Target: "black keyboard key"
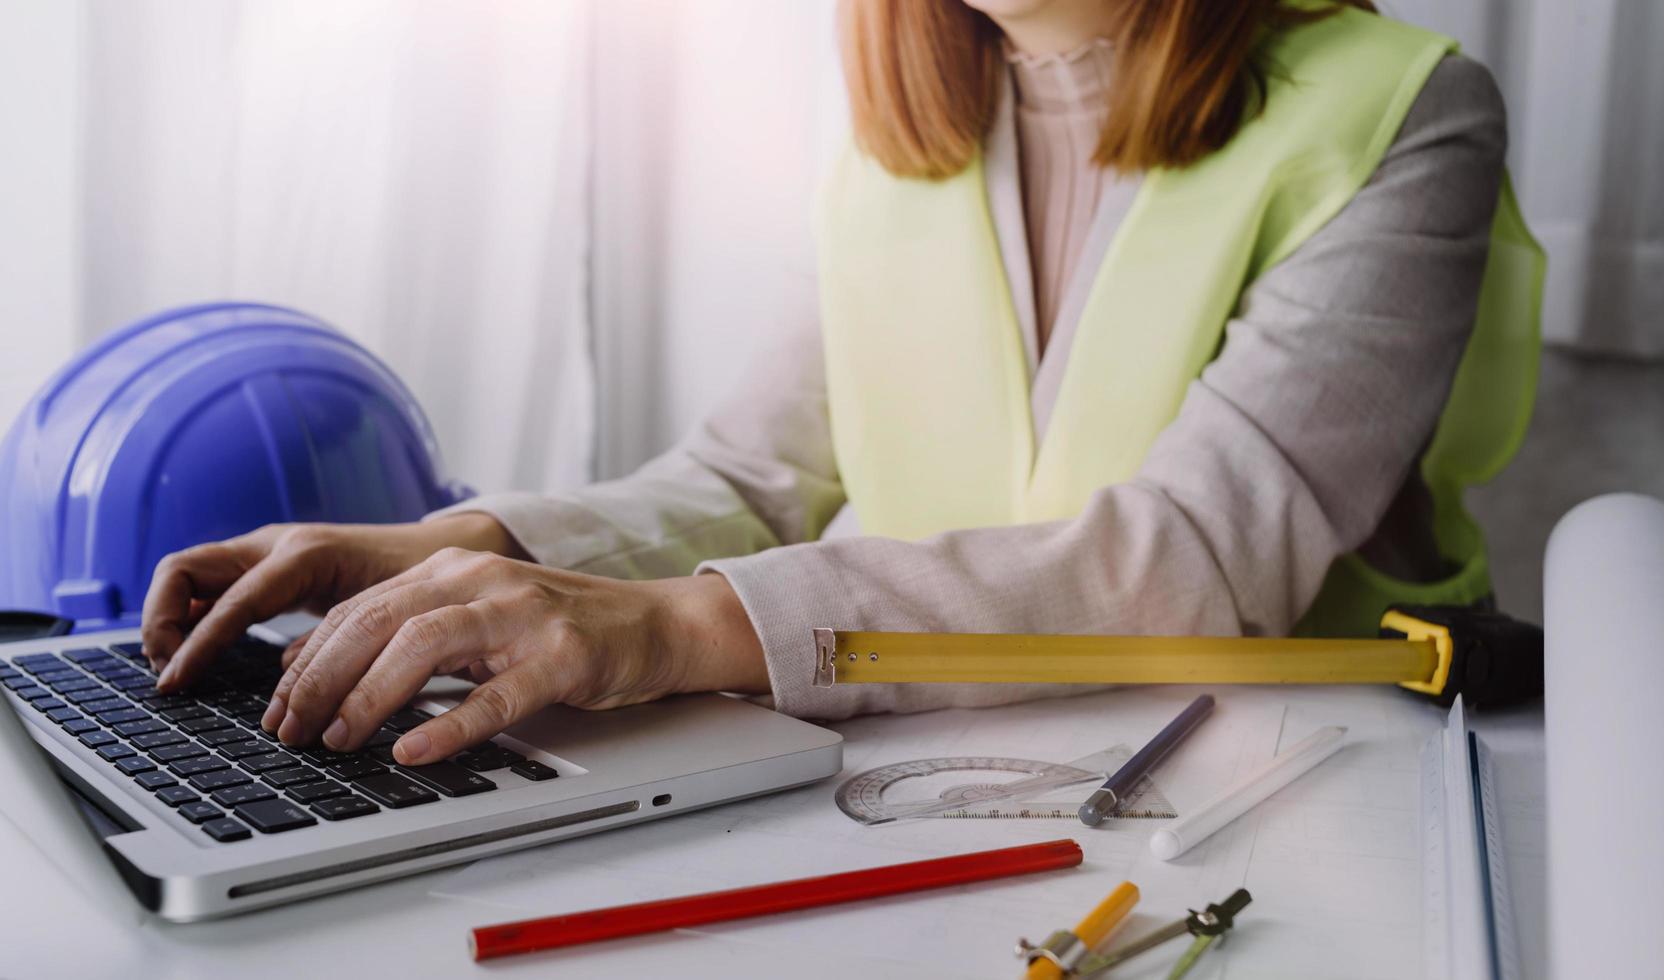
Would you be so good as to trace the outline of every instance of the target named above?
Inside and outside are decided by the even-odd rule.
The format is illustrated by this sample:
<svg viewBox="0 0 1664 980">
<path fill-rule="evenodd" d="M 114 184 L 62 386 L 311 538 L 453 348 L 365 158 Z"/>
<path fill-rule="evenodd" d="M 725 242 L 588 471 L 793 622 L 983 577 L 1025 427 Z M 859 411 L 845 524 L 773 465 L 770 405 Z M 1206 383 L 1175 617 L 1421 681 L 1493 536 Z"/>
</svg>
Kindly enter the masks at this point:
<svg viewBox="0 0 1664 980">
<path fill-rule="evenodd" d="M 512 772 L 528 780 L 539 781 L 558 778 L 559 772 L 540 762 L 533 760 L 527 760 L 511 767 Z"/>
<path fill-rule="evenodd" d="M 198 733 L 198 740 L 205 745 L 217 748 L 226 744 L 241 741 L 248 739 L 248 733 L 241 729 L 233 727 Z"/>
<path fill-rule="evenodd" d="M 210 794 L 215 803 L 229 808 L 248 803 L 275 798 L 277 794 L 268 787 L 255 783 L 221 789 Z"/>
<path fill-rule="evenodd" d="M 329 781 L 296 785 L 285 790 L 289 796 L 304 803 L 311 803 L 319 800 L 348 795 L 349 790 L 341 784 Z"/>
<path fill-rule="evenodd" d="M 176 722 L 211 716 L 214 712 L 202 705 L 193 703 L 161 709 L 158 713 L 161 717 L 169 721 Z"/>
<path fill-rule="evenodd" d="M 178 805 L 178 812 L 193 823 L 201 824 L 209 820 L 217 819 L 224 816 L 224 812 L 212 804 L 198 798 L 193 800 L 184 802 Z"/>
<path fill-rule="evenodd" d="M 36 675 L 37 683 L 56 689 L 56 684 L 84 677 L 79 671 L 66 667 L 65 669 L 59 670 L 44 671 Z"/>
<path fill-rule="evenodd" d="M 56 698 L 49 697 L 32 701 L 30 705 L 38 711 L 49 714 L 54 711 L 66 709 L 67 705 L 63 701 Z"/>
<path fill-rule="evenodd" d="M 92 661 L 81 665 L 87 671 L 102 678 L 127 676 L 134 673 L 128 665 L 112 657 L 107 657 L 101 660 Z"/>
<path fill-rule="evenodd" d="M 266 709 L 265 705 L 260 707 L 246 708 L 238 711 L 232 712 L 232 716 L 245 725 L 258 726 L 264 716 Z"/>
<path fill-rule="evenodd" d="M 364 757 L 349 757 L 327 766 L 329 773 L 337 778 L 352 781 L 385 772 L 385 767 L 371 759 Z"/>
<path fill-rule="evenodd" d="M 265 834 L 278 833 L 317 824 L 317 819 L 297 804 L 281 799 L 273 799 L 236 806 L 235 814 Z"/>
<path fill-rule="evenodd" d="M 148 708 L 159 711 L 165 709 L 192 705 L 198 703 L 195 699 L 181 695 L 169 695 L 155 694 L 146 696 L 141 699 Z"/>
<path fill-rule="evenodd" d="M 389 728 L 384 727 L 379 729 L 366 740 L 364 748 L 369 749 L 382 746 L 390 746 L 398 740 L 400 733 Z"/>
<path fill-rule="evenodd" d="M 168 731 L 167 727 L 164 723 L 152 718 L 143 719 L 115 725 L 112 730 L 124 738 L 129 738 Z"/>
<path fill-rule="evenodd" d="M 102 727 L 91 719 L 82 718 L 69 720 L 63 724 L 64 729 L 74 735 L 79 736 L 94 732 L 105 734 L 98 730 Z"/>
<path fill-rule="evenodd" d="M 128 746 L 117 742 L 101 745 L 97 750 L 98 755 L 107 761 L 114 762 L 121 759 L 137 756 L 136 752 Z"/>
<path fill-rule="evenodd" d="M 276 751 L 258 755 L 249 756 L 239 760 L 238 764 L 249 771 L 256 774 L 260 774 L 297 765 L 300 760 L 285 752 Z"/>
<path fill-rule="evenodd" d="M 151 733 L 134 736 L 130 741 L 134 746 L 146 751 L 151 751 L 159 748 L 187 743 L 188 739 L 180 733 L 167 729 Z"/>
<path fill-rule="evenodd" d="M 225 729 L 230 727 L 234 724 L 228 719 L 216 715 L 208 717 L 193 719 L 180 723 L 178 727 L 189 734 L 195 735 L 219 729 Z"/>
<path fill-rule="evenodd" d="M 349 796 L 323 800 L 311 805 L 311 810 L 328 820 L 337 821 L 379 812 L 380 808 L 375 804 L 361 797 Z"/>
<path fill-rule="evenodd" d="M 90 748 L 97 748 L 109 745 L 118 741 L 114 735 L 104 731 L 90 731 L 80 735 L 79 739 L 82 743 Z"/>
<path fill-rule="evenodd" d="M 125 775 L 135 776 L 141 773 L 150 772 L 156 769 L 155 763 L 143 756 L 135 755 L 117 761 L 116 765 Z"/>
<path fill-rule="evenodd" d="M 418 709 L 407 708 L 396 713 L 384 722 L 385 726 L 397 732 L 402 733 L 413 729 L 431 718 L 431 715 Z"/>
<path fill-rule="evenodd" d="M 170 744 L 147 749 L 152 758 L 164 763 L 174 763 L 184 760 L 207 756 L 208 752 L 204 747 L 188 742 L 183 742 L 179 744 Z M 139 740 L 135 739 L 134 744 L 138 744 Z"/>
<path fill-rule="evenodd" d="M 139 710 L 131 703 L 122 698 L 110 696 L 108 692 L 104 692 L 105 696 L 78 703 L 81 710 L 90 715 L 97 716 L 106 713 L 133 710 Z"/>
<path fill-rule="evenodd" d="M 142 688 L 153 688 L 155 679 L 151 676 L 135 672 L 130 675 L 121 675 L 116 678 L 105 678 L 108 683 L 124 691 L 136 691 Z"/>
<path fill-rule="evenodd" d="M 297 749 L 302 754 L 320 765 L 329 766 L 363 757 L 362 753 L 346 753 L 333 751 L 320 745 L 315 745 Z"/>
<path fill-rule="evenodd" d="M 135 660 L 143 660 L 142 642 L 126 642 L 109 645 L 108 649 L 118 655 Z"/>
<path fill-rule="evenodd" d="M 33 679 L 27 676 L 20 674 L 15 674 L 5 678 L 3 682 L 5 687 L 14 691 L 23 688 L 36 686 Z"/>
<path fill-rule="evenodd" d="M 403 767 L 399 770 L 447 796 L 460 797 L 494 790 L 498 787 L 491 779 L 468 770 L 449 760 L 420 766 Z"/>
<path fill-rule="evenodd" d="M 105 650 L 98 648 L 82 648 L 65 652 L 62 658 L 77 664 L 81 664 L 91 661 L 101 660 L 109 655 Z"/>
<path fill-rule="evenodd" d="M 464 753 L 455 758 L 456 763 L 473 772 L 486 772 L 498 770 L 525 761 L 525 757 L 518 753 L 489 743 L 482 748 Z"/>
<path fill-rule="evenodd" d="M 94 712 L 93 716 L 103 724 L 111 728 L 132 722 L 149 721 L 155 721 L 146 712 L 136 708 L 126 708 L 117 710 L 101 712 Z M 149 732 L 141 731 L 134 734 L 143 734 Z M 149 729 L 153 731 L 161 729 Z"/>
<path fill-rule="evenodd" d="M 189 777 L 190 784 L 196 789 L 203 792 L 211 792 L 229 787 L 249 784 L 254 780 L 246 774 L 232 768 L 217 771 L 205 772 Z"/>
<path fill-rule="evenodd" d="M 436 794 L 399 773 L 386 771 L 366 776 L 355 782 L 354 788 L 381 804 L 394 809 L 430 803 L 438 799 Z"/>
<path fill-rule="evenodd" d="M 145 788 L 154 792 L 165 788 L 177 786 L 177 781 L 167 773 L 153 769 L 136 774 L 136 782 Z"/>
<path fill-rule="evenodd" d="M 158 692 L 153 682 L 147 682 L 142 685 L 123 685 L 122 689 L 125 694 L 134 699 L 143 700 L 158 696 Z"/>
<path fill-rule="evenodd" d="M 201 756 L 176 760 L 169 763 L 168 768 L 177 775 L 187 777 L 229 769 L 229 764 L 223 760 L 213 756 Z"/>
<path fill-rule="evenodd" d="M 94 689 L 102 689 L 98 683 L 88 678 L 78 676 L 48 685 L 61 696 Z"/>
<path fill-rule="evenodd" d="M 178 807 L 199 801 L 200 797 L 188 788 L 177 785 L 172 785 L 156 790 L 156 797 L 170 806 Z"/>
<path fill-rule="evenodd" d="M 83 710 L 92 710 L 87 706 L 112 699 L 112 692 L 102 686 L 96 685 L 94 687 L 86 690 L 69 693 L 63 697 L 67 701 L 82 706 Z M 106 705 L 103 707 L 109 707 L 115 705 Z"/>
<path fill-rule="evenodd" d="M 245 739 L 241 741 L 230 742 L 217 746 L 217 750 L 226 757 L 235 760 L 271 752 L 270 744 L 258 739 Z"/>
<path fill-rule="evenodd" d="M 52 653 L 25 654 L 13 658 L 13 664 L 17 667 L 34 674 L 66 668 L 68 664 Z"/>
<path fill-rule="evenodd" d="M 202 824 L 202 830 L 220 842 L 230 842 L 248 839 L 252 836 L 248 828 L 234 819 L 224 817 L 210 820 Z"/>
<path fill-rule="evenodd" d="M 271 785 L 280 789 L 309 782 L 313 782 L 324 778 L 317 771 L 304 766 L 295 766 L 273 770 L 263 774 L 262 779 Z"/>
<path fill-rule="evenodd" d="M 243 694 L 238 694 L 215 706 L 225 713 L 234 714 L 257 710 L 263 712 L 269 704 L 269 699 L 256 698 Z"/>
<path fill-rule="evenodd" d="M 19 697 L 27 701 L 31 701 L 52 698 L 54 693 L 35 684 L 14 689 L 14 693 Z"/>
<path fill-rule="evenodd" d="M 65 706 L 48 711 L 47 715 L 49 719 L 61 725 L 84 717 L 79 712 L 72 708 Z"/>
</svg>

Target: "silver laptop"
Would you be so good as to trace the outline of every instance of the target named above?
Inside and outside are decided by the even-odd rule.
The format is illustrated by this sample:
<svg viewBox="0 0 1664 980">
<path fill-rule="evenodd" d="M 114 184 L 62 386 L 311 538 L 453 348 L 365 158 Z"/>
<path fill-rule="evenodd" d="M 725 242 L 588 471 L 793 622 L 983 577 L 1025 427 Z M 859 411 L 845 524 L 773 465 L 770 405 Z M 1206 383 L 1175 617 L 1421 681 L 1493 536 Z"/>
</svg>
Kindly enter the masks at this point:
<svg viewBox="0 0 1664 980">
<path fill-rule="evenodd" d="M 549 708 L 490 741 L 436 766 L 405 767 L 392 763 L 390 746 L 399 733 L 456 703 L 443 695 L 425 696 L 394 716 L 362 752 L 350 754 L 284 747 L 262 732 L 258 720 L 279 674 L 279 647 L 253 635 L 221 657 L 211 678 L 184 696 L 158 696 L 134 629 L 0 644 L 0 682 L 11 711 L 0 709 L 0 811 L 65 867 L 87 864 L 85 850 L 102 837 L 102 852 L 141 903 L 168 920 L 187 921 L 231 914 L 810 783 L 842 769 L 842 736 L 731 697 L 703 694 L 603 712 Z M 90 832 L 65 840 L 63 824 L 71 802 L 78 804 Z"/>
</svg>

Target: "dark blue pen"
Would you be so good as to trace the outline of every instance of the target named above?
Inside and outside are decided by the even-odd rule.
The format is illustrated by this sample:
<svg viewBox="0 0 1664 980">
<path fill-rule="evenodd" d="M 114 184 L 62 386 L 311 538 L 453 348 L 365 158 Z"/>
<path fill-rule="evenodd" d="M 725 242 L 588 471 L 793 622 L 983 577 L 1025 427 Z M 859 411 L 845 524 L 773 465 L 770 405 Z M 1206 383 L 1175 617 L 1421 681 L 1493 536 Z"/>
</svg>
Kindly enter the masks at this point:
<svg viewBox="0 0 1664 980">
<path fill-rule="evenodd" d="M 1212 695 L 1204 694 L 1198 697 L 1106 781 L 1079 809 L 1079 818 L 1087 826 L 1096 826 L 1117 807 L 1145 775 L 1152 771 L 1171 750 L 1210 713 L 1215 703 Z"/>
</svg>

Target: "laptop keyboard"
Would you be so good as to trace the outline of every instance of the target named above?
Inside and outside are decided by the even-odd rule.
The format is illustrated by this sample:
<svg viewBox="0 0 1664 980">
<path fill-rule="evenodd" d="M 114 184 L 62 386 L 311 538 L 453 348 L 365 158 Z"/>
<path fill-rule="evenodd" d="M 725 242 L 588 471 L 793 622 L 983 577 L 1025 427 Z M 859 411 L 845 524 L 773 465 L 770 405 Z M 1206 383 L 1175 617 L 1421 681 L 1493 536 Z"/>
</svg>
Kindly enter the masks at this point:
<svg viewBox="0 0 1664 980">
<path fill-rule="evenodd" d="M 79 740 L 86 754 L 129 778 L 215 841 L 227 843 L 315 826 L 321 821 L 340 821 L 497 790 L 490 773 L 507 770 L 534 782 L 559 776 L 554 769 L 490 741 L 448 760 L 418 767 L 395 764 L 391 748 L 400 735 L 428 719 L 428 713 L 407 707 L 389 718 L 358 753 L 337 753 L 321 747 L 290 749 L 259 725 L 281 673 L 281 648 L 247 637 L 220 656 L 213 675 L 184 694 L 160 695 L 138 642 L 19 656 L 0 664 L 0 684 Z"/>
</svg>

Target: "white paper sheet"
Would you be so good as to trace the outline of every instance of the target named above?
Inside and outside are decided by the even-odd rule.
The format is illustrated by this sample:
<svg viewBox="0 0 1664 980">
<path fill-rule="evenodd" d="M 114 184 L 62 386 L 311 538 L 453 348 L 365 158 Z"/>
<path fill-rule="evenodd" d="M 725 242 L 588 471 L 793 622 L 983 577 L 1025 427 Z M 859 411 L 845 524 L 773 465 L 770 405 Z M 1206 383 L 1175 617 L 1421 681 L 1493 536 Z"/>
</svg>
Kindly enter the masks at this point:
<svg viewBox="0 0 1664 980">
<path fill-rule="evenodd" d="M 1087 856 L 1083 868 L 698 929 L 678 940 L 689 944 L 690 977 L 711 960 L 709 942 L 776 948 L 795 976 L 847 976 L 857 966 L 877 975 L 1007 978 L 1018 974 L 1010 949 L 1019 935 L 1038 941 L 1055 928 L 1069 927 L 1123 878 L 1138 883 L 1144 897 L 1119 936 L 1133 936 L 1246 885 L 1255 897 L 1228 944 L 1203 958 L 1194 978 L 1402 978 L 1419 974 L 1421 942 L 1416 786 L 1418 749 L 1444 713 L 1390 689 L 1217 688 L 1217 712 L 1158 770 L 1158 784 L 1181 811 L 1324 724 L 1348 725 L 1348 744 L 1338 754 L 1170 865 L 1147 853 L 1152 822 L 1121 822 L 1096 831 L 1069 820 L 999 821 L 926 820 L 862 828 L 837 810 L 831 797 L 842 778 L 885 763 L 925 757 L 987 753 L 1063 762 L 1119 742 L 1141 745 L 1199 691 L 1194 688 L 1122 690 L 996 709 L 864 718 L 836 725 L 847 737 L 845 773 L 816 786 L 478 862 L 437 884 L 433 894 L 486 904 L 473 918 L 482 923 L 561 913 L 1065 837 L 1079 840 Z M 658 936 L 547 955 L 560 964 L 599 963 Z M 1175 940 L 1117 977 L 1163 976 L 1184 946 Z"/>
</svg>

